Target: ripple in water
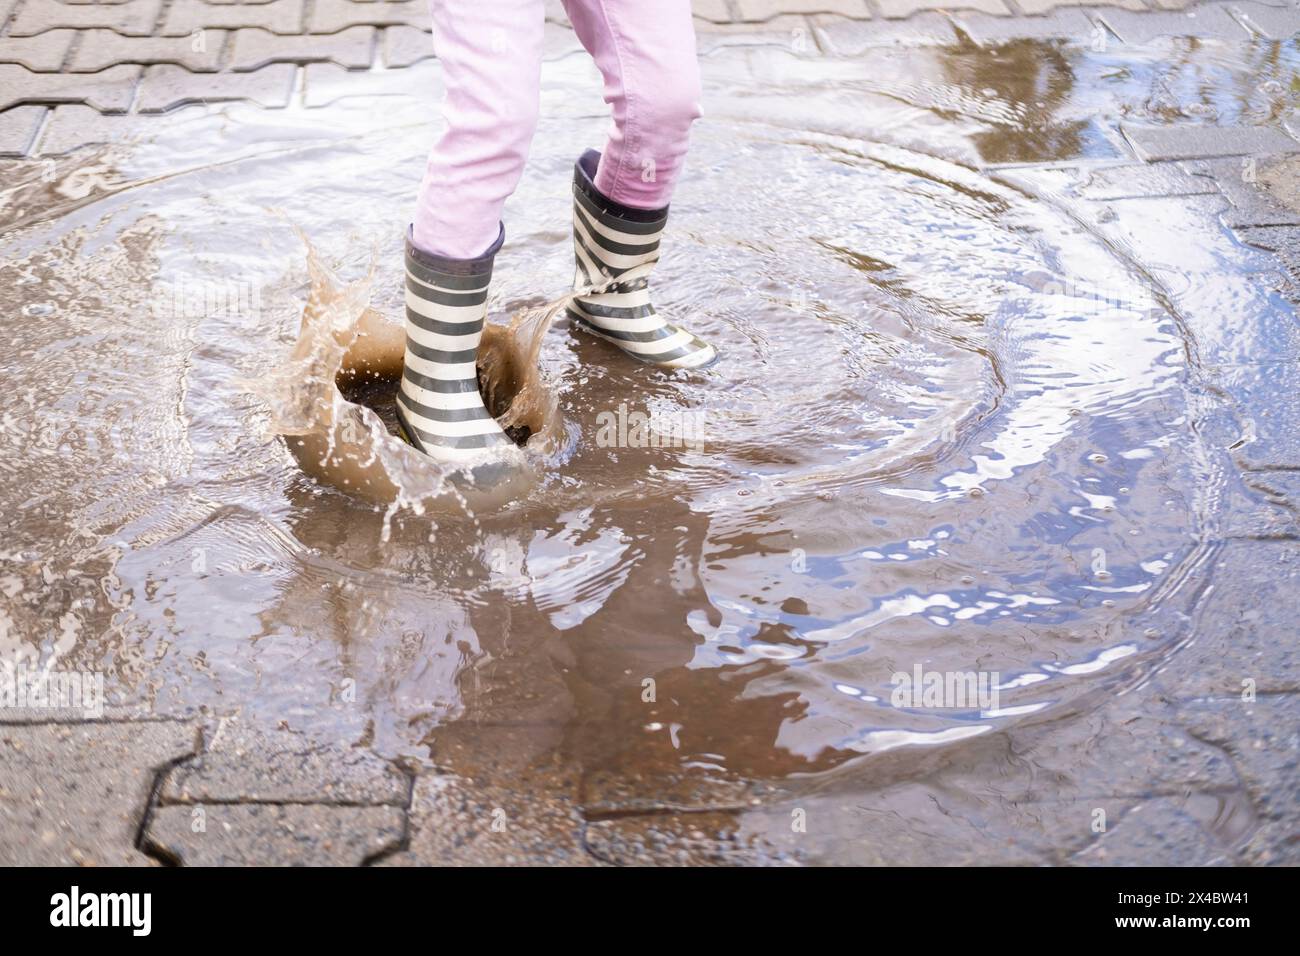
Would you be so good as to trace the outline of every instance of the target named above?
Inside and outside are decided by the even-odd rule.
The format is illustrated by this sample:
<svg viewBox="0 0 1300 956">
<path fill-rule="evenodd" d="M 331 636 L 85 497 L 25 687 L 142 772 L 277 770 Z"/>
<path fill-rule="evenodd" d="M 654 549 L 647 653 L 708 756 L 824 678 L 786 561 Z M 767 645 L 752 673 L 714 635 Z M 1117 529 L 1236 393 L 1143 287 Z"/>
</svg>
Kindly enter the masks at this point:
<svg viewBox="0 0 1300 956">
<path fill-rule="evenodd" d="M 960 56 L 905 89 L 827 84 L 828 64 L 780 62 L 762 93 L 740 94 L 757 53 L 711 65 L 711 119 L 699 126 L 656 279 L 658 306 L 720 346 L 723 362 L 700 374 L 645 370 L 551 317 L 570 276 L 568 173 L 577 145 L 601 139 L 597 87 L 570 61 L 549 68 L 556 99 L 515 199 L 491 298 L 496 322 L 518 321 L 487 374 L 501 408 L 519 391 L 535 341 L 542 375 L 524 383 L 535 477 L 503 500 L 391 508 L 441 494 L 443 477 L 385 433 L 385 369 L 351 395 L 374 407 L 291 403 L 329 392 L 340 352 L 329 352 L 307 391 L 282 388 L 312 283 L 296 228 L 322 251 L 314 277 L 349 305 L 329 321 L 343 351 L 360 322 L 382 340 L 401 311 L 401 230 L 429 138 L 420 104 L 228 115 L 231 153 L 216 165 L 189 151 L 209 118 L 201 109 L 176 118 L 171 139 L 95 165 L 98 189 L 46 200 L 55 212 L 12 233 L 0 285 L 30 320 L 5 331 L 10 409 L 38 423 L 9 435 L 24 451 L 4 457 L 4 513 L 17 516 L 6 562 L 5 648 L 45 632 L 51 609 L 32 596 L 57 588 L 82 637 L 65 639 L 70 658 L 109 670 L 116 693 L 167 709 L 231 708 L 367 740 L 381 751 L 473 763 L 473 742 L 497 727 L 522 754 L 560 753 L 584 766 L 781 779 L 906 746 L 955 744 L 999 726 L 1061 712 L 1163 640 L 1137 627 L 1195 551 L 1200 457 L 1185 396 L 1186 357 L 1174 318 L 1121 256 L 1044 198 L 967 163 L 986 125 L 1024 121 L 1025 111 Z M 364 448 L 328 444 L 312 451 L 392 484 L 379 495 L 321 484 L 285 444 L 286 421 L 301 412 L 308 435 L 325 413 L 355 415 Z M 922 671 L 996 674 L 996 706 L 897 705 L 894 676 Z M 653 420 L 661 440 L 638 443 L 625 426 L 635 412 Z M 176 308 L 178 290 L 218 291 L 220 303 Z M 931 149 L 910 140 L 933 130 Z"/>
</svg>

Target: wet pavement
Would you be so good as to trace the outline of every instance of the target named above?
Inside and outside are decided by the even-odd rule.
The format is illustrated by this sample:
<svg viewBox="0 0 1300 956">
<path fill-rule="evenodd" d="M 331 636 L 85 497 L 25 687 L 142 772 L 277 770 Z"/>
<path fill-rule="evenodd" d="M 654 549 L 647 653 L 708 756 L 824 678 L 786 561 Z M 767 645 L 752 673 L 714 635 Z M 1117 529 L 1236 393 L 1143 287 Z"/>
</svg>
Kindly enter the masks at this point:
<svg viewBox="0 0 1300 956">
<path fill-rule="evenodd" d="M 567 180 L 573 157 L 605 128 L 596 75 L 557 13 L 550 14 L 542 122 L 495 274 L 491 318 L 507 324 L 487 383 L 508 403 L 533 343 L 543 373 L 527 396 L 529 485 L 507 502 L 465 501 L 386 433 L 385 379 L 346 401 L 333 387 L 343 348 L 299 325 L 306 301 L 341 334 L 399 314 L 401 231 L 430 139 L 438 73 L 417 2 L 42 4 L 10 5 L 0 48 L 8 108 L 1 112 L 4 350 L 0 655 L 20 666 L 103 677 L 104 713 L 0 708 L 0 859 L 21 863 L 1226 864 L 1297 862 L 1297 650 L 1300 207 L 1294 6 L 1242 3 L 1156 10 L 990 3 L 945 13 L 898 1 L 698 4 L 706 96 L 656 281 L 659 306 L 720 346 L 725 360 L 703 374 L 648 372 L 550 317 L 571 276 Z M 394 494 L 343 483 L 360 466 L 381 468 Z M 901 676 L 948 687 L 900 700 Z M 653 418 L 657 442 L 628 424 L 633 412 Z"/>
</svg>

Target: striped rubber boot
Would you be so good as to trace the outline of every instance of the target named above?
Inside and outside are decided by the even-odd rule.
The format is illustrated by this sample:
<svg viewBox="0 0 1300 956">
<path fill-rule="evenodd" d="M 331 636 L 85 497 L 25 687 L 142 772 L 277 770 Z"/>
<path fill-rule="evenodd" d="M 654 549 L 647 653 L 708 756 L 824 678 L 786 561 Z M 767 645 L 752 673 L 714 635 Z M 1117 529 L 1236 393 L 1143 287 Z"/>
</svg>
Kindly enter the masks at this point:
<svg viewBox="0 0 1300 956">
<path fill-rule="evenodd" d="M 603 291 L 575 298 L 567 312 L 575 325 L 607 340 L 641 362 L 676 368 L 699 368 L 716 360 L 716 350 L 689 332 L 660 318 L 651 302 L 648 278 L 659 258 L 660 238 L 667 220 L 668 208 L 645 210 L 630 208 L 605 197 L 593 184 L 600 153 L 588 149 L 574 166 L 574 239 L 576 262 L 575 289 L 597 286 Z"/>
<path fill-rule="evenodd" d="M 406 242 L 406 342 L 403 373 L 397 401 L 397 417 L 406 441 L 436 460 L 459 465 L 485 456 L 488 451 L 514 446 L 483 404 L 477 383 L 476 359 L 487 311 L 486 299 L 495 255 L 504 240 L 504 229 L 488 252 L 473 260 L 457 260 L 426 253 L 413 246 L 409 231 Z"/>
</svg>

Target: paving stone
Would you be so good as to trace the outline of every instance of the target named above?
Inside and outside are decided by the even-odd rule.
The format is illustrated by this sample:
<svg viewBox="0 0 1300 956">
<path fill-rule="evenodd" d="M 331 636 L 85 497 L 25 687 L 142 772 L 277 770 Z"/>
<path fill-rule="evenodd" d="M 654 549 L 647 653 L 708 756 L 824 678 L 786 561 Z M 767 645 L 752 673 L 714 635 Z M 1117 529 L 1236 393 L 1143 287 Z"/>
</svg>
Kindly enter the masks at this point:
<svg viewBox="0 0 1300 956">
<path fill-rule="evenodd" d="M 601 861 L 617 866 L 748 866 L 779 865 L 793 860 L 765 845 L 759 837 L 741 833 L 741 815 L 726 813 L 702 813 L 637 816 L 593 822 L 584 831 L 584 843 L 590 853 Z"/>
<path fill-rule="evenodd" d="M 1293 7 L 1278 7 L 1250 2 L 1231 3 L 1228 9 L 1234 17 L 1253 33 L 1272 40 L 1287 40 L 1300 33 L 1300 10 Z"/>
<path fill-rule="evenodd" d="M 1297 158 L 1285 157 L 1273 163 L 1261 163 L 1253 157 L 1186 161 L 1178 165 L 1196 177 L 1215 185 L 1230 202 L 1230 207 L 1221 214 L 1222 222 L 1231 228 L 1280 225 L 1300 225 L 1300 193 L 1296 192 L 1292 175 L 1297 169 Z"/>
<path fill-rule="evenodd" d="M 766 21 L 783 14 L 834 14 L 852 19 L 870 19 L 870 13 L 864 0 L 736 0 L 742 21 Z"/>
<path fill-rule="evenodd" d="M 102 144 L 126 144 L 148 138 L 165 130 L 164 122 L 174 121 L 179 113 L 173 112 L 165 121 L 159 115 L 121 114 L 103 114 L 82 105 L 66 105 L 55 108 L 37 146 L 37 155 L 59 155 L 84 146 Z"/>
<path fill-rule="evenodd" d="M 1138 701 L 1126 701 L 1080 716 L 1055 732 L 1029 731 L 1018 737 L 1016 750 L 1036 772 L 1022 779 L 1010 776 L 998 782 L 998 791 L 1008 799 L 1033 801 L 1056 795 L 1049 780 L 1069 781 L 1069 792 L 1081 799 L 1112 797 L 1140 800 L 1188 792 L 1232 789 L 1239 782 L 1221 751 L 1196 740 L 1181 723 L 1178 706 L 1149 699 Z M 975 786 L 975 779 L 965 779 L 966 784 Z"/>
<path fill-rule="evenodd" d="M 971 815 L 977 829 L 987 825 L 990 804 L 1009 814 L 1025 813 L 1023 818 L 1004 820 L 989 836 L 1016 834 L 1015 841 L 1032 854 L 1058 861 L 1092 842 L 1090 810 L 1100 806 L 1112 820 L 1133 804 L 1163 796 L 1180 796 L 1190 792 L 1227 792 L 1241 788 L 1239 778 L 1221 749 L 1197 739 L 1182 723 L 1180 705 L 1153 693 L 1118 696 L 1084 712 L 1071 711 L 1069 721 L 1018 725 L 961 746 L 959 754 L 928 782 L 941 789 L 948 812 Z M 879 776 L 926 773 L 905 764 L 907 753 L 896 754 L 897 767 L 886 766 Z M 859 781 L 845 779 L 844 787 L 871 787 L 870 776 Z M 868 803 L 877 814 L 890 811 L 873 795 Z M 915 807 L 903 816 L 916 815 Z"/>
<path fill-rule="evenodd" d="M 111 703 L 106 699 L 99 713 L 91 717 L 81 708 L 66 710 L 19 708 L 5 708 L 0 711 L 0 724 L 19 724 L 86 723 L 93 722 L 99 724 L 155 721 L 160 719 L 185 720 L 190 718 L 190 714 L 170 714 L 165 718 L 160 718 L 156 710 L 148 704 L 138 703 L 124 706 Z"/>
<path fill-rule="evenodd" d="M 494 781 L 472 780 L 453 775 L 429 774 L 417 778 L 410 813 L 410 840 L 408 849 L 383 861 L 385 865 L 407 866 L 416 865 L 516 865 L 581 866 L 596 863 L 583 847 L 581 837 L 583 822 L 571 795 L 571 785 L 566 780 L 536 779 L 524 773 L 504 785 Z"/>
<path fill-rule="evenodd" d="M 586 51 L 571 28 L 556 24 L 546 23 L 544 27 L 543 46 L 543 62 L 558 60 L 571 55 L 580 54 L 586 55 Z"/>
<path fill-rule="evenodd" d="M 1294 693 L 1260 698 L 1249 704 L 1236 700 L 1187 702 L 1182 709 L 1190 731 L 1209 744 L 1221 748 L 1233 766 L 1251 800 L 1260 827 L 1243 850 L 1246 861 L 1254 865 L 1295 864 L 1300 856 L 1300 696 Z M 1294 631 L 1278 631 L 1276 638 Z"/>
<path fill-rule="evenodd" d="M 152 861 L 133 847 L 138 829 L 147 807 L 157 773 L 172 761 L 193 753 L 196 743 L 196 728 L 181 721 L 91 722 L 0 726 L 0 859 L 8 866 L 149 865 Z"/>
<path fill-rule="evenodd" d="M 933 0 L 876 0 L 883 16 L 887 18 L 904 18 L 922 10 L 934 10 Z M 991 14 L 1008 16 L 1012 13 L 1001 0 L 954 0 L 947 8 L 954 9 L 972 9 Z"/>
<path fill-rule="evenodd" d="M 994 46 L 1018 39 L 1065 39 L 1081 44 L 1088 43 L 1097 28 L 1092 20 L 1079 10 L 1070 8 L 1057 10 L 1047 16 L 1007 18 L 978 13 L 960 13 L 952 16 L 956 26 L 980 46 Z"/>
<path fill-rule="evenodd" d="M 890 46 L 945 45 L 956 43 L 958 36 L 949 18 L 935 12 L 923 12 L 910 17 L 904 22 L 893 20 L 853 21 L 841 17 L 817 16 L 812 18 L 813 27 L 820 47 L 829 54 L 841 56 L 856 56 L 868 49 Z"/>
<path fill-rule="evenodd" d="M 1300 137 L 1300 110 L 1292 110 L 1283 116 L 1283 125 L 1287 132 L 1294 137 Z"/>
<path fill-rule="evenodd" d="M 1300 468 L 1300 362 L 1296 358 L 1300 328 L 1290 315 L 1265 316 L 1260 320 L 1273 323 L 1265 335 L 1221 343 L 1224 351 L 1231 349 L 1240 356 L 1231 364 L 1231 353 L 1225 357 L 1230 361 L 1216 363 L 1202 359 L 1204 373 L 1220 391 L 1229 396 L 1237 410 L 1238 427 L 1227 447 L 1240 467 L 1251 470 Z M 1265 275 L 1252 278 L 1255 289 L 1276 288 L 1286 293 L 1282 283 L 1270 283 L 1271 276 Z M 1202 345 L 1202 356 L 1209 351 Z"/>
<path fill-rule="evenodd" d="M 590 819 L 604 816 L 688 811 L 695 812 L 709 811 L 728 812 L 743 810 L 761 801 L 763 790 L 753 783 L 688 774 L 642 774 L 631 768 L 621 771 L 592 771 L 583 776 L 579 793 L 579 799 L 585 816 Z"/>
<path fill-rule="evenodd" d="M 1084 846 L 1088 840 L 1088 805 L 1020 803 L 1003 798 L 992 781 L 983 778 L 977 792 L 961 792 L 942 781 L 899 784 L 880 790 L 864 780 L 860 789 L 841 793 L 827 805 L 813 799 L 795 799 L 793 808 L 805 811 L 808 831 L 802 840 L 817 839 L 822 843 L 812 854 L 815 863 L 826 865 L 897 866 L 924 859 L 950 866 L 1041 865 L 1047 861 L 1039 846 Z M 998 809 L 999 826 L 989 827 L 990 806 Z M 784 815 L 784 828 L 789 831 L 792 818 L 788 809 Z M 769 830 L 768 842 L 776 843 L 779 838 L 774 828 Z"/>
<path fill-rule="evenodd" d="M 1222 749 L 1200 740 L 1181 724 L 1179 707 L 1146 693 L 1111 698 L 1090 712 L 1071 712 L 1069 721 L 1015 726 L 961 746 L 938 774 L 902 763 L 922 756 L 895 753 L 896 766 L 864 768 L 862 779 L 842 779 L 848 802 L 862 810 L 853 826 L 833 836 L 864 843 L 848 858 L 841 855 L 825 862 L 888 865 L 926 859 L 947 865 L 1064 863 L 1099 839 L 1092 826 L 1099 808 L 1113 824 L 1137 805 L 1163 797 L 1180 798 L 1191 792 L 1238 793 L 1241 782 Z M 873 789 L 872 780 L 925 776 L 924 782 L 900 784 L 882 792 Z M 814 830 L 810 809 L 809 832 Z"/>
<path fill-rule="evenodd" d="M 1183 801 L 1171 798 L 1162 798 L 1137 805 L 1100 835 L 1097 841 L 1070 859 L 1073 864 L 1105 866 L 1222 866 L 1234 864 L 1233 855 L 1184 810 Z"/>
<path fill-rule="evenodd" d="M 26 155 L 42 122 L 46 109 L 42 106 L 18 106 L 0 113 L 0 155 L 11 156 L 19 156 Z"/>
<path fill-rule="evenodd" d="M 153 814 L 146 836 L 146 847 L 164 859 L 189 866 L 358 866 L 397 848 L 403 839 L 405 824 L 403 811 L 394 807 L 347 807 L 312 805 L 237 805 L 163 806 Z"/>
<path fill-rule="evenodd" d="M 214 74 L 192 73 L 181 67 L 166 65 L 148 67 L 141 86 L 136 108 L 142 112 L 164 112 L 182 104 L 237 100 L 248 100 L 269 108 L 286 107 L 291 97 L 297 67 L 292 64 L 274 64 L 252 72 Z"/>
<path fill-rule="evenodd" d="M 1288 153 L 1300 150 L 1300 144 L 1279 129 L 1261 126 L 1243 127 L 1187 126 L 1152 127 L 1121 124 L 1123 133 L 1139 157 L 1146 161 L 1185 159 L 1205 157 Z"/>
<path fill-rule="evenodd" d="M 1268 494 L 1275 500 L 1284 501 L 1293 512 L 1300 512 L 1300 472 L 1290 471 L 1265 471 L 1250 472 L 1246 477 L 1247 482 L 1254 488 Z"/>
<path fill-rule="evenodd" d="M 1243 477 L 1246 493 L 1255 497 L 1254 507 L 1245 504 L 1236 510 L 1243 518 L 1238 521 L 1231 520 L 1235 513 L 1229 511 L 1229 517 L 1220 525 L 1225 534 L 1263 538 L 1270 537 L 1300 539 L 1300 472 L 1262 470 L 1247 472 Z M 1242 532 L 1232 530 L 1234 525 L 1245 525 L 1254 517 L 1253 526 Z"/>
<path fill-rule="evenodd" d="M 0 64 L 0 110 L 25 102 L 61 103 L 83 103 L 103 112 L 125 111 L 130 105 L 134 89 L 141 73 L 141 67 L 129 65 L 118 66 L 93 74 L 69 74 L 35 73 L 17 64 Z"/>
<path fill-rule="evenodd" d="M 18 63 L 34 71 L 55 71 L 59 70 L 77 32 L 73 30 L 52 30 L 30 38 L 0 37 L 0 63 Z"/>
<path fill-rule="evenodd" d="M 332 34 L 320 36 L 283 36 L 258 28 L 241 29 L 233 33 L 228 61 L 229 68 L 236 71 L 252 71 L 273 62 L 333 62 L 345 67 L 360 69 L 370 66 L 375 28 L 367 26 L 357 26 Z"/>
<path fill-rule="evenodd" d="M 405 774 L 370 751 L 319 742 L 289 731 L 266 731 L 231 724 L 216 730 L 200 755 L 175 768 L 165 781 L 161 796 L 163 804 L 252 802 L 343 804 L 405 806 L 410 784 Z"/>
<path fill-rule="evenodd" d="M 1226 543 L 1216 560 L 1214 584 L 1196 609 L 1191 639 L 1162 666 L 1157 678 L 1167 694 L 1180 700 L 1218 697 L 1239 702 L 1246 688 L 1242 681 L 1253 680 L 1257 695 L 1300 691 L 1300 650 L 1294 641 L 1295 595 L 1300 592 L 1300 541 L 1273 541 L 1234 540 Z"/>
<path fill-rule="evenodd" d="M 381 41 L 382 61 L 387 67 L 406 67 L 422 60 L 435 57 L 431 33 L 411 26 L 398 26 L 384 29 Z"/>
<path fill-rule="evenodd" d="M 785 15 L 761 22 L 718 24 L 702 21 L 697 26 L 696 32 L 698 53 L 702 56 L 707 56 L 720 49 L 731 47 L 750 47 L 763 46 L 784 48 L 795 54 L 814 54 L 819 52 L 810 21 L 806 16 Z M 837 21 L 845 23 L 858 23 L 839 17 L 833 17 Z"/>
<path fill-rule="evenodd" d="M 438 82 L 439 72 L 436 60 L 419 63 L 407 69 L 360 72 L 350 72 L 333 64 L 309 64 L 305 69 L 305 102 L 308 107 L 324 106 L 349 97 L 390 96 L 426 97 Z"/>
<path fill-rule="evenodd" d="M 1297 270 L 1300 264 L 1300 237 L 1294 224 L 1282 225 L 1246 226 L 1235 229 L 1235 234 L 1239 240 L 1253 248 L 1274 253 L 1281 261 L 1284 268 L 1292 275 L 1300 275 Z"/>
<path fill-rule="evenodd" d="M 1129 164 L 1117 166 L 1103 166 L 1082 171 L 1075 192 L 1080 198 L 1092 201 L 1111 201 L 1132 198 L 1147 198 L 1194 195 L 1215 195 L 1219 190 L 1215 183 L 1207 177 L 1196 175 L 1176 164 Z"/>
<path fill-rule="evenodd" d="M 1144 44 L 1160 38 L 1173 37 L 1187 37 L 1210 38 L 1238 41 L 1247 39 L 1249 35 L 1245 28 L 1222 7 L 1206 6 L 1183 12 L 1139 12 L 1111 9 L 1097 11 L 1096 16 L 1125 43 Z"/>
<path fill-rule="evenodd" d="M 1121 8 L 1136 11 L 1143 11 L 1149 9 L 1141 0 L 1018 0 L 1018 5 L 1024 13 L 1032 16 L 1042 14 L 1061 7 L 1087 6 L 1104 6 Z"/>
<path fill-rule="evenodd" d="M 570 22 L 561 0 L 544 0 L 544 16 L 547 22 L 551 22 L 568 26 Z M 700 10 L 702 6 L 708 8 L 720 8 L 725 12 L 725 3 L 721 0 L 693 0 L 694 15 L 701 16 Z"/>
<path fill-rule="evenodd" d="M 165 63 L 177 64 L 198 72 L 218 70 L 223 47 L 227 35 L 225 31 L 204 31 L 198 44 L 191 35 L 176 37 L 126 37 L 107 30 L 90 30 L 83 33 L 69 68 L 73 72 L 95 72 L 120 63 L 156 64 Z"/>
<path fill-rule="evenodd" d="M 350 0 L 315 0 L 309 23 L 309 33 L 332 33 L 347 27 L 362 24 L 380 26 L 408 25 L 423 29 L 431 28 L 431 15 L 427 6 L 422 0 L 405 0 L 399 3 L 392 0 L 373 0 L 361 3 Z"/>
<path fill-rule="evenodd" d="M 1229 225 L 1300 225 L 1300 159 L 1292 155 L 1281 158 L 1250 163 L 1238 161 L 1231 170 L 1211 170 L 1219 187 L 1232 201 L 1239 211 L 1237 219 Z"/>
<path fill-rule="evenodd" d="M 304 0 L 274 0 L 259 4 L 213 4 L 200 0 L 176 0 L 168 10 L 161 34 L 165 36 L 187 35 L 198 29 L 258 27 L 280 34 L 299 34 L 303 26 Z"/>
<path fill-rule="evenodd" d="M 1232 483 L 1220 493 L 1218 534 L 1225 538 L 1300 538 L 1300 516 L 1293 507 L 1287 507 L 1289 499 L 1270 487 L 1256 480 L 1257 472 L 1243 473 L 1241 484 Z"/>
<path fill-rule="evenodd" d="M 1249 865 L 1264 866 L 1300 866 L 1300 840 L 1297 836 L 1299 824 L 1293 819 L 1278 821 L 1270 818 L 1262 821 L 1254 834 L 1241 849 L 1241 856 Z"/>
<path fill-rule="evenodd" d="M 1236 398 L 1240 407 L 1249 411 L 1243 414 L 1245 434 L 1251 439 L 1234 453 L 1241 467 L 1254 470 L 1293 468 L 1300 469 L 1300 362 L 1295 359 L 1295 336 L 1300 327 L 1288 316 L 1292 324 L 1273 340 L 1261 341 L 1257 347 L 1265 359 L 1254 365 L 1244 365 L 1219 378 L 1217 383 Z M 1293 264 L 1298 260 L 1294 250 L 1290 257 Z M 1292 303 L 1296 303 L 1292 289 Z"/>
<path fill-rule="evenodd" d="M 717 23 L 723 23 L 731 21 L 733 17 L 726 0 L 692 0 L 692 13 L 696 18 Z M 555 22 L 569 23 L 566 14 L 563 19 Z M 564 12 L 562 7 L 558 2 L 554 4 L 561 7 L 561 12 Z M 549 5 L 553 0 L 548 0 L 548 12 Z"/>
<path fill-rule="evenodd" d="M 99 27 L 129 35 L 146 36 L 152 33 L 164 0 L 127 0 L 119 4 L 73 5 L 44 2 L 26 2 L 20 8 L 9 29 L 9 35 L 14 37 L 31 36 L 56 28 L 85 29 Z"/>
</svg>

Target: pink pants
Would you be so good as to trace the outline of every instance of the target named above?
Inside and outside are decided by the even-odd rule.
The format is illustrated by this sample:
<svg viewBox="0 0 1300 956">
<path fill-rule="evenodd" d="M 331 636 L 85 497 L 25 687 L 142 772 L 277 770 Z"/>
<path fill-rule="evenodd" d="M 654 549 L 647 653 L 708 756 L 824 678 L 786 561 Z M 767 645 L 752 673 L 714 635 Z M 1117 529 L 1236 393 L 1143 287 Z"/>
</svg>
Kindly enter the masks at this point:
<svg viewBox="0 0 1300 956">
<path fill-rule="evenodd" d="M 442 111 L 446 128 L 431 153 L 420 190 L 413 228 L 414 245 L 428 252 L 461 259 L 478 257 L 497 239 L 503 205 L 519 181 L 538 119 L 544 22 L 544 0 L 431 0 L 435 51 L 442 65 L 446 96 Z M 594 182 L 605 196 L 630 207 L 653 209 L 667 206 L 686 153 L 690 125 L 700 114 L 700 84 L 690 0 L 562 0 L 575 32 L 604 77 L 604 100 L 611 105 L 613 122 Z"/>
</svg>

